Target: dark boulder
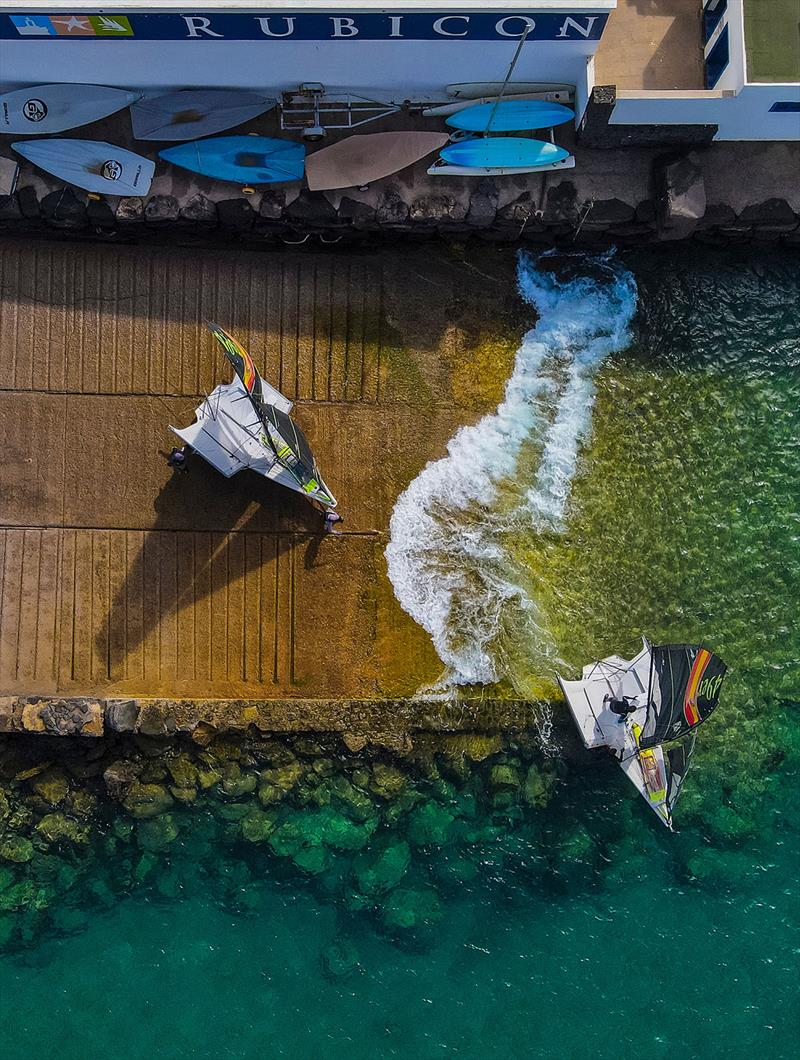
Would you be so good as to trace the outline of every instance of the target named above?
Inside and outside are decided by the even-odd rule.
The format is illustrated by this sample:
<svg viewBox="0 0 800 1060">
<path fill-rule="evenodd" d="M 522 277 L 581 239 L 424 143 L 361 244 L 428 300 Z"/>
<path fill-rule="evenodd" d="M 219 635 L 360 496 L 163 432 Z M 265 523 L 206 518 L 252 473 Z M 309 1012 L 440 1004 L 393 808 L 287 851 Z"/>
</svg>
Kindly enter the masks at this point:
<svg viewBox="0 0 800 1060">
<path fill-rule="evenodd" d="M 747 206 L 739 215 L 738 222 L 753 227 L 758 230 L 779 233 L 790 232 L 797 228 L 799 219 L 786 200 L 779 198 L 771 198 L 760 203 Z"/>
<path fill-rule="evenodd" d="M 177 221 L 179 215 L 179 205 L 176 197 L 169 195 L 155 195 L 147 201 L 144 210 L 144 216 L 147 223 L 153 225 L 161 225 Z"/>
<path fill-rule="evenodd" d="M 17 204 L 22 215 L 26 219 L 30 220 L 39 219 L 41 215 L 40 204 L 35 189 L 31 186 L 25 186 L 18 189 L 16 193 Z"/>
<path fill-rule="evenodd" d="M 217 202 L 217 215 L 220 227 L 240 231 L 246 231 L 253 227 L 255 220 L 255 214 L 247 198 L 233 198 Z"/>
<path fill-rule="evenodd" d="M 87 216 L 86 205 L 79 199 L 71 188 L 66 187 L 47 194 L 41 201 L 41 213 L 50 225 L 57 228 L 68 229 L 79 229 L 87 226 Z"/>
<path fill-rule="evenodd" d="M 195 194 L 181 207 L 179 212 L 181 220 L 199 224 L 214 224 L 217 220 L 217 208 L 214 202 L 204 195 L 200 194 Z"/>
<path fill-rule="evenodd" d="M 336 211 L 325 195 L 320 192 L 303 191 L 285 210 L 286 217 L 299 226 L 306 228 L 328 228 L 337 224 L 338 220 Z"/>
<path fill-rule="evenodd" d="M 658 202 L 659 238 L 671 240 L 688 238 L 693 234 L 706 211 L 707 202 L 703 175 L 694 153 L 685 156 L 658 161 L 656 171 L 657 186 L 659 190 Z"/>
</svg>

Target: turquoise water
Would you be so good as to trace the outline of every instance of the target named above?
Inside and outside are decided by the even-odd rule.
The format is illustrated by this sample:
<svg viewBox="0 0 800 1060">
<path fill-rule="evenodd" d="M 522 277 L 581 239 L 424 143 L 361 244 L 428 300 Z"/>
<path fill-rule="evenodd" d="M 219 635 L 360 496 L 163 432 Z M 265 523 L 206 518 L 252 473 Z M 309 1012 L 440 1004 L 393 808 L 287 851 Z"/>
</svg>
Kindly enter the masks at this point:
<svg viewBox="0 0 800 1060">
<path fill-rule="evenodd" d="M 733 668 L 717 713 L 700 732 L 698 755 L 677 811 L 677 835 L 662 829 L 610 760 L 581 751 L 557 706 L 551 737 L 421 737 L 404 757 L 371 748 L 355 756 L 333 738 L 284 742 L 252 738 L 173 747 L 150 742 L 81 744 L 0 740 L 0 1058 L 285 1057 L 411 1058 L 784 1057 L 796 1056 L 800 914 L 796 883 L 800 861 L 796 804 L 800 763 L 798 577 L 800 274 L 796 258 L 678 253 L 630 256 L 615 270 L 629 269 L 638 291 L 637 313 L 619 329 L 623 302 L 609 303 L 611 348 L 573 375 L 586 415 L 572 417 L 559 399 L 589 331 L 552 368 L 537 427 L 521 439 L 515 460 L 526 504 L 541 475 L 553 415 L 576 429 L 551 464 L 565 473 L 543 522 L 541 488 L 535 498 L 539 521 L 521 518 L 520 491 L 499 475 L 492 490 L 467 505 L 474 549 L 463 586 L 471 590 L 484 546 L 494 546 L 486 587 L 514 586 L 499 609 L 482 609 L 474 641 L 442 637 L 451 659 L 487 661 L 501 680 L 525 688 L 524 658 L 561 661 L 567 669 L 604 650 L 635 648 L 637 635 L 707 638 Z M 444 530 L 458 529 L 459 507 L 437 498 Z M 486 513 L 504 529 L 498 539 L 482 532 Z"/>
</svg>

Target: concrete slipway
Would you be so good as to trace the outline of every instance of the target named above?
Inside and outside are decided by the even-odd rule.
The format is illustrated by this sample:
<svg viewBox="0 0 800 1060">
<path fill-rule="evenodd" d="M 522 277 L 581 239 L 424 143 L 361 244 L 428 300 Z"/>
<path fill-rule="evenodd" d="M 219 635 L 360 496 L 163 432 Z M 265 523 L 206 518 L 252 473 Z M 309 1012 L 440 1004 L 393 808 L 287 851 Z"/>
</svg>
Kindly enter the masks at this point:
<svg viewBox="0 0 800 1060">
<path fill-rule="evenodd" d="M 390 512 L 397 495 L 429 459 L 439 456 L 456 428 L 496 404 L 517 343 L 512 254 L 488 252 L 480 271 L 425 248 L 366 257 L 181 251 L 5 241 L 0 248 L 0 430 L 5 443 L 0 478 L 0 697 L 5 696 L 5 728 L 20 728 L 25 697 L 167 698 L 186 702 L 164 707 L 157 728 L 192 727 L 184 720 L 268 717 L 267 724 L 347 727 L 355 715 L 369 728 L 383 725 L 381 703 L 411 694 L 439 671 L 427 638 L 398 608 L 386 578 L 383 551 Z M 347 519 L 342 537 L 322 536 L 319 515 L 301 498 L 245 472 L 227 481 L 197 459 L 187 475 L 174 475 L 163 458 L 173 443 L 166 424 L 190 422 L 199 397 L 230 373 L 201 320 L 216 319 L 243 341 L 269 379 L 298 403 L 297 412 Z M 366 714 L 352 700 L 374 702 Z"/>
</svg>

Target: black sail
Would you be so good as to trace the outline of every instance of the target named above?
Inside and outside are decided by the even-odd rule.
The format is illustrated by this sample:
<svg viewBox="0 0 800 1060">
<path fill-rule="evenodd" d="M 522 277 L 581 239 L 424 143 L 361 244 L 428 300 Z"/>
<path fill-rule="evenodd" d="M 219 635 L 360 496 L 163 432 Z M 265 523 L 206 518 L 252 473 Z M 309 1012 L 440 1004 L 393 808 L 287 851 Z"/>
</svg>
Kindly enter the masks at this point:
<svg viewBox="0 0 800 1060">
<path fill-rule="evenodd" d="M 652 647 L 650 679 L 646 721 L 639 739 L 640 748 L 648 748 L 683 737 L 708 718 L 717 705 L 722 683 L 727 667 L 722 660 L 701 645 L 664 645 Z"/>
</svg>

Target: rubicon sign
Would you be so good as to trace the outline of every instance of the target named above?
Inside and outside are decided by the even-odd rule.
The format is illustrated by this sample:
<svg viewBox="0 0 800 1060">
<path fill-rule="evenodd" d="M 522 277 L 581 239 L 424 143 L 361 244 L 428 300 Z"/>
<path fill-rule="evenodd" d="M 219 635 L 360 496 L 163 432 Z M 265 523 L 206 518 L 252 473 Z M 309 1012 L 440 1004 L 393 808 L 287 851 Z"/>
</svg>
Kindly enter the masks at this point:
<svg viewBox="0 0 800 1060">
<path fill-rule="evenodd" d="M 519 39 L 527 32 L 527 40 L 571 42 L 600 40 L 608 14 L 563 13 L 504 13 L 501 8 L 493 12 L 448 13 L 444 12 L 323 14 L 289 10 L 266 15 L 236 14 L 137 14 L 132 12 L 123 16 L 94 14 L 74 15 L 39 13 L 0 16 L 0 39 L 55 40 L 271 40 L 321 41 L 326 40 L 490 40 Z"/>
</svg>

